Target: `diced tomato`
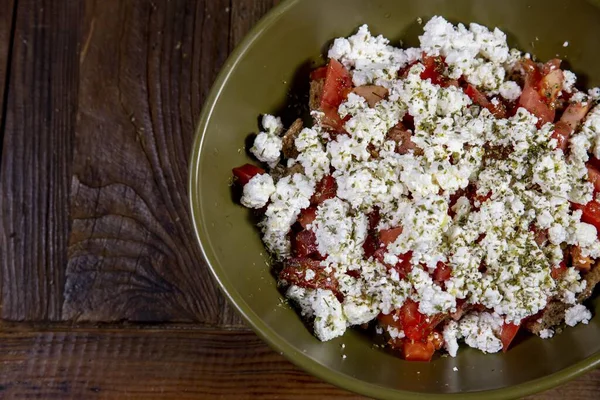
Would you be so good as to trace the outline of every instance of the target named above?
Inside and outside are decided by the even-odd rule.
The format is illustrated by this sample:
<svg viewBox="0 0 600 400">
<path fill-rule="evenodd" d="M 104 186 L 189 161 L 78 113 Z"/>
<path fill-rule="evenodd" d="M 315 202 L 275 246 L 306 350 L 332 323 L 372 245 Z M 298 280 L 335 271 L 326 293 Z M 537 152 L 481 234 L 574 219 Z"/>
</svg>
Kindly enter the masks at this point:
<svg viewBox="0 0 600 400">
<path fill-rule="evenodd" d="M 380 211 L 379 207 L 376 206 L 367 216 L 368 220 L 368 227 L 369 231 L 376 231 L 381 219 Z"/>
<path fill-rule="evenodd" d="M 594 225 L 600 232 L 600 203 L 597 202 L 593 200 L 584 206 L 575 203 L 571 203 L 573 208 L 582 210 L 582 214 L 581 221 Z"/>
<path fill-rule="evenodd" d="M 303 230 L 292 236 L 292 248 L 296 256 L 301 258 L 308 257 L 318 252 L 318 247 L 315 233 L 311 230 Z"/>
<path fill-rule="evenodd" d="M 537 64 L 530 59 L 524 58 L 520 59 L 520 64 L 525 74 L 525 84 L 537 89 L 540 81 L 542 77 L 542 72 L 539 68 Z"/>
<path fill-rule="evenodd" d="M 497 118 L 506 118 L 507 114 L 506 107 L 500 100 L 496 99 L 497 101 L 495 105 L 493 102 L 487 99 L 487 97 L 471 84 L 468 84 L 464 91 L 467 96 L 476 104 L 482 107 L 487 109 Z"/>
<path fill-rule="evenodd" d="M 446 281 L 451 277 L 452 269 L 444 263 L 439 261 L 433 274 L 433 279 L 435 282 L 442 283 Z"/>
<path fill-rule="evenodd" d="M 421 73 L 420 78 L 424 80 L 430 79 L 432 83 L 440 85 L 446 81 L 445 76 L 443 75 L 445 68 L 445 63 L 442 57 L 424 56 L 422 60 L 423 65 L 425 66 L 425 70 Z"/>
<path fill-rule="evenodd" d="M 302 228 L 306 229 L 308 225 L 312 224 L 316 218 L 316 214 L 317 208 L 315 207 L 309 207 L 307 208 L 302 210 L 299 217 L 298 216 L 298 221 Z"/>
<path fill-rule="evenodd" d="M 546 104 L 553 108 L 555 104 L 554 104 L 561 92 L 564 78 L 563 73 L 560 69 L 554 69 L 551 71 L 541 79 L 539 86 L 539 93 Z"/>
<path fill-rule="evenodd" d="M 384 87 L 380 86 L 372 85 L 366 85 L 362 86 L 356 87 L 351 91 L 362 97 L 366 100 L 370 107 L 374 107 L 377 103 L 386 98 L 388 94 L 388 89 Z"/>
<path fill-rule="evenodd" d="M 337 190 L 337 185 L 334 176 L 328 175 L 321 179 L 317 184 L 313 195 L 311 199 L 311 205 L 318 205 L 327 200 L 335 197 Z"/>
<path fill-rule="evenodd" d="M 399 314 L 402 326 L 405 332 L 405 336 L 409 339 L 414 340 L 419 340 L 419 341 L 423 339 L 423 333 L 420 325 L 425 316 L 418 311 L 419 304 L 409 299 L 405 301 L 405 302 L 401 308 Z"/>
<path fill-rule="evenodd" d="M 551 270 L 551 277 L 555 280 L 559 280 L 564 274 L 567 270 L 567 266 L 565 262 L 563 261 L 557 266 L 553 266 Z"/>
<path fill-rule="evenodd" d="M 552 138 L 557 140 L 557 148 L 563 150 L 564 153 L 568 147 L 568 142 L 573 130 L 569 125 L 561 120 L 555 124 L 554 131 L 551 136 Z"/>
<path fill-rule="evenodd" d="M 571 129 L 571 133 L 577 128 L 580 122 L 584 119 L 588 112 L 591 107 L 591 102 L 584 103 L 571 103 L 565 110 L 561 117 L 560 122 L 568 125 Z"/>
<path fill-rule="evenodd" d="M 332 290 L 338 299 L 342 297 L 338 289 L 338 281 L 332 273 L 327 274 L 321 266 L 319 261 L 306 258 L 293 258 L 285 261 L 283 270 L 279 273 L 279 279 L 287 281 L 290 285 L 292 284 L 301 287 L 313 289 L 322 288 L 320 289 Z M 316 275 L 310 280 L 306 280 L 306 272 L 311 269 Z"/>
<path fill-rule="evenodd" d="M 401 234 L 404 228 L 400 227 L 396 227 L 398 228 L 384 229 L 379 232 L 379 236 L 381 243 L 385 246 L 386 246 L 394 242 Z"/>
<path fill-rule="evenodd" d="M 572 266 L 578 270 L 584 272 L 586 272 L 590 270 L 594 261 L 590 256 L 583 256 L 581 250 L 580 246 L 572 246 L 570 251 L 571 255 L 572 262 Z"/>
<path fill-rule="evenodd" d="M 255 166 L 251 164 L 246 164 L 242 166 L 232 169 L 233 174 L 239 184 L 244 185 L 248 183 L 255 175 L 259 174 L 263 174 L 266 172 L 262 168 Z"/>
<path fill-rule="evenodd" d="M 325 79 L 327 74 L 327 70 L 328 70 L 327 66 L 323 66 L 316 69 L 311 72 L 310 79 L 313 80 L 318 80 Z"/>
<path fill-rule="evenodd" d="M 547 75 L 553 71 L 559 69 L 562 62 L 562 60 L 556 58 L 548 61 L 543 65 L 541 71 L 542 75 L 546 76 Z"/>
<path fill-rule="evenodd" d="M 326 73 L 320 107 L 325 116 L 323 118 L 322 123 L 331 129 L 335 132 L 340 133 L 344 132 L 343 122 L 338 113 L 338 108 L 351 90 L 353 86 L 351 77 L 349 73 L 341 63 L 334 59 L 330 59 Z M 315 72 L 317 76 L 322 72 L 317 73 Z"/>
<path fill-rule="evenodd" d="M 425 343 L 406 340 L 403 346 L 403 351 L 404 359 L 408 361 L 421 361 L 426 362 L 430 361 L 432 357 L 435 352 L 434 344 L 429 341 Z"/>
<path fill-rule="evenodd" d="M 365 259 L 369 259 L 370 257 L 374 256 L 376 252 L 380 249 L 381 244 L 378 237 L 377 233 L 369 232 L 363 244 L 363 248 L 364 254 Z"/>
<path fill-rule="evenodd" d="M 599 160 L 593 156 L 590 156 L 588 163 L 598 170 L 600 171 L 600 160 Z"/>
<path fill-rule="evenodd" d="M 412 265 L 411 261 L 412 255 L 412 250 L 403 255 L 399 256 L 399 261 L 395 265 L 391 265 L 385 262 L 385 254 L 388 249 L 380 247 L 374 251 L 373 256 L 376 259 L 381 263 L 385 265 L 388 270 L 394 269 L 399 275 L 401 279 L 405 279 L 412 270 Z"/>
<path fill-rule="evenodd" d="M 588 162 L 586 165 L 588 173 L 588 180 L 593 184 L 594 188 L 594 192 L 600 192 L 600 170 L 597 169 L 592 163 Z"/>
<path fill-rule="evenodd" d="M 473 203 L 477 202 L 481 205 L 482 204 L 486 201 L 491 198 L 492 194 L 492 192 L 487 193 L 489 194 L 483 195 L 478 194 L 475 192 L 472 197 Z M 479 208 L 479 206 L 475 206 L 475 208 Z"/>
<path fill-rule="evenodd" d="M 412 67 L 418 63 L 418 61 L 414 61 L 410 63 L 403 68 L 398 71 L 398 77 L 403 79 L 407 77 L 409 72 Z"/>
<path fill-rule="evenodd" d="M 396 142 L 396 153 L 403 155 L 416 148 L 416 145 L 411 141 L 412 133 L 402 122 L 400 122 L 390 129 L 387 134 L 387 139 Z"/>
<path fill-rule="evenodd" d="M 502 343 L 503 347 L 503 351 L 506 352 L 517 333 L 521 325 L 517 325 L 510 323 L 504 323 L 500 335 L 500 339 Z"/>
<path fill-rule="evenodd" d="M 444 339 L 442 334 L 438 332 L 434 331 L 428 336 L 427 341 L 433 344 L 435 349 L 435 350 L 439 350 L 443 347 L 444 343 Z"/>
<path fill-rule="evenodd" d="M 554 122 L 555 110 L 551 109 L 543 100 L 542 97 L 539 93 L 533 86 L 526 83 L 518 102 L 519 107 L 523 107 L 538 118 L 538 126 L 540 127 L 549 122 Z"/>
</svg>

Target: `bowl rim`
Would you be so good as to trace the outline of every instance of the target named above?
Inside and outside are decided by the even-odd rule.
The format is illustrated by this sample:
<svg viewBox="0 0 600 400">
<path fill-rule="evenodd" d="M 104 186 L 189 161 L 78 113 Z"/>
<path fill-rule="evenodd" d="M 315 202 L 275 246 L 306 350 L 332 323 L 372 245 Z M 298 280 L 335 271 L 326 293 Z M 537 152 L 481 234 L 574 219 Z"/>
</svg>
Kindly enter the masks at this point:
<svg viewBox="0 0 600 400">
<path fill-rule="evenodd" d="M 279 4 L 269 10 L 234 49 L 222 67 L 205 101 L 195 133 L 189 164 L 188 192 L 189 196 L 189 205 L 195 234 L 203 257 L 221 291 L 256 334 L 273 349 L 281 354 L 296 366 L 316 377 L 343 389 L 352 391 L 366 396 L 384 399 L 449 399 L 453 398 L 468 399 L 504 399 L 522 397 L 552 388 L 600 366 L 600 352 L 552 374 L 516 385 L 497 389 L 463 393 L 434 393 L 403 391 L 384 387 L 355 379 L 338 371 L 332 370 L 313 360 L 305 354 L 296 350 L 293 346 L 273 331 L 255 314 L 226 277 L 222 274 L 223 268 L 219 263 L 211 261 L 206 248 L 211 246 L 207 233 L 202 223 L 204 219 L 201 196 L 197 196 L 196 188 L 200 185 L 200 156 L 209 121 L 222 91 L 235 67 L 258 38 L 284 14 L 302 0 L 282 0 Z"/>
</svg>

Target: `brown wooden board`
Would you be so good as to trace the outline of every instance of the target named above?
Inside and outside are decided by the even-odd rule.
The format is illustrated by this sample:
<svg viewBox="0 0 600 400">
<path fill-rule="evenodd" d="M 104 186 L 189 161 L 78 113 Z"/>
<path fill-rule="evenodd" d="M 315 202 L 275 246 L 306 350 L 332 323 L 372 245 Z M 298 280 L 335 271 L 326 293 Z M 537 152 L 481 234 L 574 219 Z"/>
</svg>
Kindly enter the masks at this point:
<svg viewBox="0 0 600 400">
<path fill-rule="evenodd" d="M 3 142 L 0 175 L 0 318 L 17 323 L 0 324 L 0 398 L 17 398 L 176 398 L 358 398 L 299 371 L 250 332 L 217 290 L 196 244 L 187 207 L 187 164 L 197 118 L 212 83 L 231 49 L 277 0 L 61 0 L 0 0 L 0 125 Z M 542 399 L 598 399 L 600 370 L 554 390 L 531 398 Z M 159 323 L 139 330 L 124 322 Z M 70 324 L 88 321 L 97 324 L 76 328 Z"/>
<path fill-rule="evenodd" d="M 56 329 L 39 332 L 10 331 L 0 334 L 0 350 L 2 365 L 0 377 L 0 398 L 113 399 L 119 398 L 152 399 L 279 399 L 338 398 L 351 399 L 360 397 L 327 384 L 298 370 L 281 355 L 274 352 L 252 333 L 241 331 L 204 329 L 185 331 L 154 330 Z M 532 397 L 532 399 L 596 399 L 600 386 L 600 371 L 596 371 L 560 388 Z"/>
<path fill-rule="evenodd" d="M 71 176 L 72 137 L 77 109 L 79 18 L 80 4 L 78 0 L 52 1 L 18 0 L 17 5 L 11 57 L 4 121 L 4 141 L 0 180 L 0 240 L 2 308 L 1 317 L 10 320 L 60 320 L 65 277 L 66 251 L 69 229 L 69 192 Z"/>
</svg>

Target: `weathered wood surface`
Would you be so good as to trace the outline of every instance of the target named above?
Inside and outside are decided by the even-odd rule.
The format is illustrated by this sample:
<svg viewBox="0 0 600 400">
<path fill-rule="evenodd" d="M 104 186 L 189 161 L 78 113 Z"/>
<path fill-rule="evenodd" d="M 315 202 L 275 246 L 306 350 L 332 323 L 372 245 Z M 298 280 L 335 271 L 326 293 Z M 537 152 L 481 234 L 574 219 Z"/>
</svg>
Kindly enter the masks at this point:
<svg viewBox="0 0 600 400">
<path fill-rule="evenodd" d="M 188 155 L 200 109 L 214 79 L 232 48 L 277 0 L 61 0 L 0 0 L 0 135 L 2 139 L 0 181 L 0 318 L 11 322 L 0 325 L 0 398 L 358 398 L 301 372 L 249 332 L 218 291 L 202 261 L 192 231 L 186 192 Z M 532 399 L 598 399 L 600 370 Z M 123 323 L 161 323 L 148 329 L 118 326 Z M 114 329 L 95 328 L 89 323 L 110 323 Z M 76 323 L 87 323 L 86 328 L 67 329 Z"/>
</svg>

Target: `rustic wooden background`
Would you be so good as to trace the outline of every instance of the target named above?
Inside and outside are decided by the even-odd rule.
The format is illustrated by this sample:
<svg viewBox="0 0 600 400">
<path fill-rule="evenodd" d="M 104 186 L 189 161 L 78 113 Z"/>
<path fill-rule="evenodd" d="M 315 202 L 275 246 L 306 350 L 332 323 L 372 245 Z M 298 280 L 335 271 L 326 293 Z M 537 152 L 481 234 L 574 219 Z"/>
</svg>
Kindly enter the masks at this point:
<svg viewBox="0 0 600 400">
<path fill-rule="evenodd" d="M 254 335 L 222 298 L 202 261 L 192 230 L 186 192 L 188 157 L 196 121 L 211 84 L 230 51 L 258 19 L 278 1 L 265 0 L 0 0 L 0 130 L 1 134 L 0 217 L 0 398 L 267 398 L 358 398 L 298 370 Z M 593 399 L 600 394 L 600 370 L 533 398 L 540 399 Z"/>
</svg>

